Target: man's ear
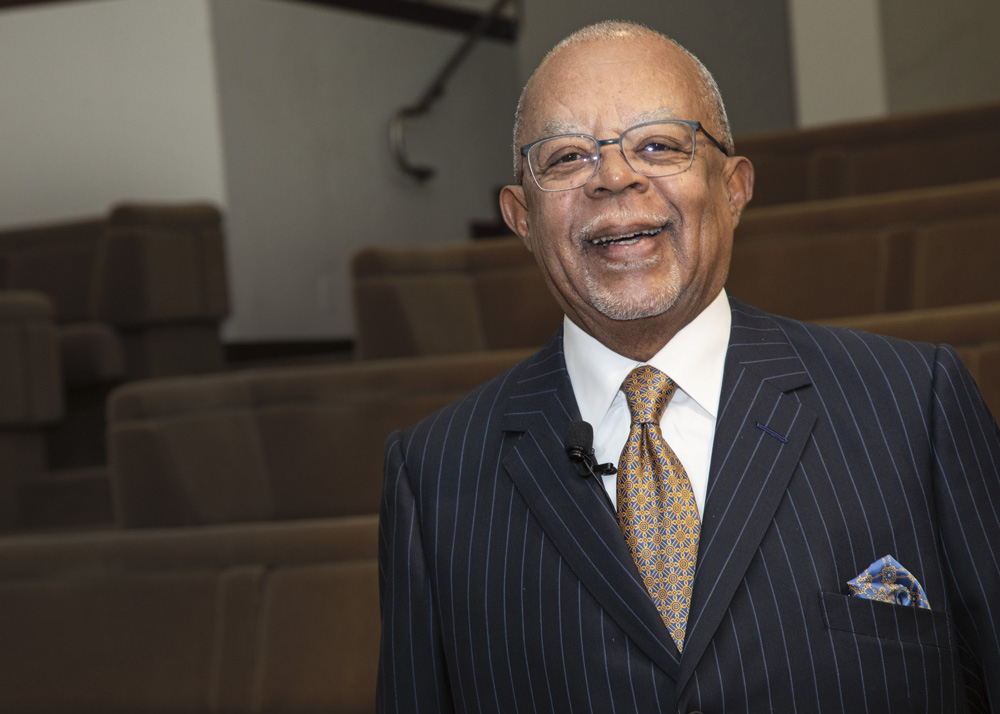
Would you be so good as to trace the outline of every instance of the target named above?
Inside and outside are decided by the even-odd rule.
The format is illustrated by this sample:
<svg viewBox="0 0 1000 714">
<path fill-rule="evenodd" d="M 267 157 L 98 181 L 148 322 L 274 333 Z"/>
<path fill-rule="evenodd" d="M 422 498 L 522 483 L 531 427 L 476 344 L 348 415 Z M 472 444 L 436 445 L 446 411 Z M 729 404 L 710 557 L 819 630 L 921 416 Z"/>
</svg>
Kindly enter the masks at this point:
<svg viewBox="0 0 1000 714">
<path fill-rule="evenodd" d="M 505 222 L 510 229 L 519 236 L 530 252 L 532 248 L 529 237 L 526 200 L 523 187 L 519 185 L 507 185 L 502 188 L 499 197 L 500 209 Z"/>
<path fill-rule="evenodd" d="M 749 159 L 741 156 L 736 156 L 728 159 L 727 172 L 727 186 L 729 198 L 729 204 L 733 220 L 734 228 L 738 223 L 743 211 L 752 198 L 755 175 L 753 166 Z"/>
</svg>

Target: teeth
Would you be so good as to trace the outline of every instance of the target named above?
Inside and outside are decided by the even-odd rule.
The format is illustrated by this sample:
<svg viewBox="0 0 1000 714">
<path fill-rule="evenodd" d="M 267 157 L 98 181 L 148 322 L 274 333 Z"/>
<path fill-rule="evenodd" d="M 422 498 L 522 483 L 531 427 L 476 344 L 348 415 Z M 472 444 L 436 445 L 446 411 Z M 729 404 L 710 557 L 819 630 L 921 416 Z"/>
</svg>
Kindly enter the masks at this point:
<svg viewBox="0 0 1000 714">
<path fill-rule="evenodd" d="M 625 235 L 617 236 L 606 236 L 593 239 L 589 242 L 595 246 L 605 246 L 612 243 L 629 244 L 633 244 L 639 240 L 642 236 L 654 236 L 658 234 L 661 229 L 650 229 Z"/>
</svg>

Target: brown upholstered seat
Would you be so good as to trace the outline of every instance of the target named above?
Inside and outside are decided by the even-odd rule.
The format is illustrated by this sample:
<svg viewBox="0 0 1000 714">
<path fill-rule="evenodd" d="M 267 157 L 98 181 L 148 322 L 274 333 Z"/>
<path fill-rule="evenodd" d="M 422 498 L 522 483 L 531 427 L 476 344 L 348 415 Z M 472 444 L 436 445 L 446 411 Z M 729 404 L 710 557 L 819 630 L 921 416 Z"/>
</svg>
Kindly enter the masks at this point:
<svg viewBox="0 0 1000 714">
<path fill-rule="evenodd" d="M 418 248 L 367 247 L 355 253 L 351 265 L 356 353 L 365 359 L 532 347 L 542 344 L 560 324 L 561 311 L 546 287 L 531 255 L 516 237 Z"/>
<path fill-rule="evenodd" d="M 111 471 L 123 526 L 165 526 L 376 513 L 379 503 L 384 442 L 393 429 L 405 427 L 512 365 L 528 352 L 507 350 L 398 360 L 377 360 L 335 365 L 234 371 L 226 374 L 138 381 L 117 388 L 109 398 L 109 442 Z"/>
<path fill-rule="evenodd" d="M 373 710 L 379 627 L 375 515 L 366 517 L 173 529 L 9 536 L 0 540 L 0 632 L 5 633 L 0 658 L 5 684 L 0 690 L 0 711 L 27 714 L 69 711 L 115 714 L 224 711 L 298 714 L 320 711 L 359 713 Z"/>
<path fill-rule="evenodd" d="M 753 160 L 757 174 L 754 201 L 757 206 L 956 184 L 998 177 L 1000 162 L 1000 104 L 992 103 L 866 120 L 801 130 L 792 130 L 737 137 L 737 152 Z M 933 162 L 926 159 L 927 151 L 933 151 Z"/>
<path fill-rule="evenodd" d="M 31 433 L 31 439 L 45 438 L 42 449 L 31 444 L 32 457 L 6 458 L 7 475 L 19 483 L 22 525 L 68 525 L 80 522 L 109 522 L 113 517 L 106 474 L 100 468 L 106 464 L 104 404 L 109 388 L 128 379 L 219 370 L 224 364 L 218 325 L 228 309 L 221 216 L 217 208 L 204 204 L 176 205 L 125 204 L 112 209 L 107 217 L 0 230 L 0 290 L 0 296 L 31 291 L 46 298 L 47 333 L 58 349 L 43 359 L 37 343 L 17 358 L 15 354 L 29 333 L 23 325 L 3 343 L 10 370 L 7 381 L 17 386 L 0 409 L 22 409 L 18 404 L 46 403 L 45 429 Z M 1 438 L 7 443 L 27 438 L 24 433 L 7 430 Z M 15 358 L 31 368 L 31 374 L 13 371 Z M 61 520 L 76 504 L 78 519 Z M 87 504 L 97 505 L 89 516 L 84 513 Z M 32 334 L 36 343 L 42 334 L 37 327 Z"/>
<path fill-rule="evenodd" d="M 14 529 L 20 520 L 19 492 L 22 481 L 27 477 L 46 468 L 45 443 L 45 428 L 63 418 L 64 408 L 62 381 L 60 373 L 58 332 L 54 320 L 54 306 L 52 300 L 40 292 L 0 290 L 0 531 Z"/>
<path fill-rule="evenodd" d="M 727 289 L 735 296 L 768 311 L 811 320 L 994 300 L 1000 299 L 1000 282 L 992 278 L 993 266 L 1000 265 L 1000 179 L 960 185 L 752 209 L 746 212 L 737 229 Z"/>
</svg>

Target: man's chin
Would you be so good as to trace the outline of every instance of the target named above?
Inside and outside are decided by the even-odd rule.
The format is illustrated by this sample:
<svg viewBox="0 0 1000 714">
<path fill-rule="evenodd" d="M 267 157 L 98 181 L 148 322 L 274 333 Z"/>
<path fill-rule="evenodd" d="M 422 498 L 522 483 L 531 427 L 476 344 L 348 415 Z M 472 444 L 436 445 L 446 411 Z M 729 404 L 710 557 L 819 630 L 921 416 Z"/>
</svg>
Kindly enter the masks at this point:
<svg viewBox="0 0 1000 714">
<path fill-rule="evenodd" d="M 630 296 L 624 298 L 616 295 L 598 295 L 591 295 L 593 305 L 603 316 L 616 321 L 632 321 L 656 317 L 670 310 L 676 302 L 676 296 L 662 294 L 654 297 L 650 296 L 642 300 L 638 300 Z"/>
</svg>

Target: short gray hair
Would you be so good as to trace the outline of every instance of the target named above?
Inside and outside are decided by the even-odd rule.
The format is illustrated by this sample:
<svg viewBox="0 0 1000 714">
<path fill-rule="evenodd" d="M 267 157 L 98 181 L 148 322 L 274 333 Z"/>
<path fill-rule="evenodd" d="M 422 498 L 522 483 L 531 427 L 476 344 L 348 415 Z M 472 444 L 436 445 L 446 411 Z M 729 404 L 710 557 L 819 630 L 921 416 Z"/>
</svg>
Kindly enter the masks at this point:
<svg viewBox="0 0 1000 714">
<path fill-rule="evenodd" d="M 719 139 L 730 154 L 734 154 L 734 146 L 730 124 L 716 80 L 702 62 L 693 54 L 673 39 L 640 23 L 625 21 L 610 20 L 586 26 L 564 38 L 547 53 L 526 82 L 519 97 L 515 114 L 513 130 L 513 166 L 515 181 L 520 183 L 522 175 L 519 146 L 523 145 L 522 133 L 526 94 L 540 68 L 551 58 L 566 48 L 596 40 L 659 38 L 671 44 L 691 59 L 698 73 L 702 87 L 702 98 L 711 109 L 712 119 L 720 134 Z"/>
</svg>

